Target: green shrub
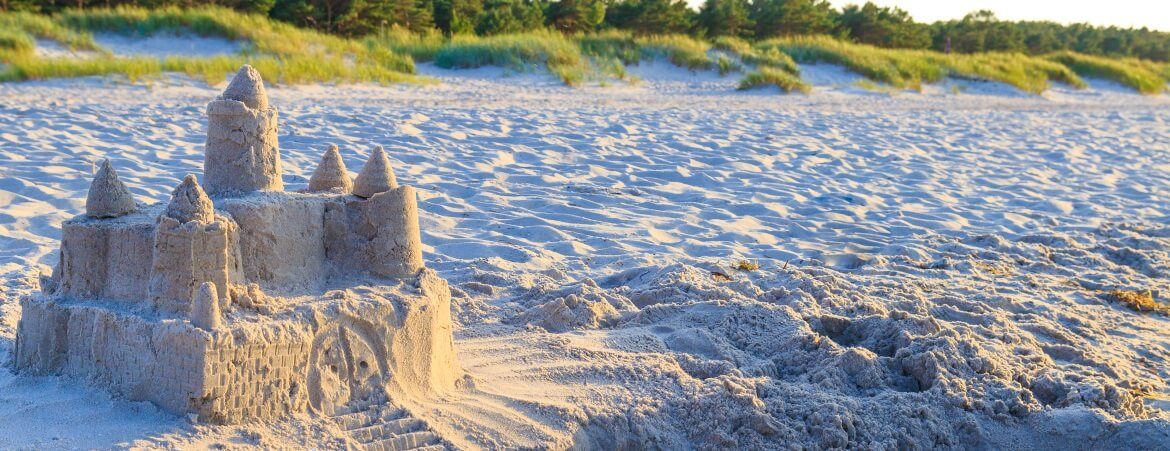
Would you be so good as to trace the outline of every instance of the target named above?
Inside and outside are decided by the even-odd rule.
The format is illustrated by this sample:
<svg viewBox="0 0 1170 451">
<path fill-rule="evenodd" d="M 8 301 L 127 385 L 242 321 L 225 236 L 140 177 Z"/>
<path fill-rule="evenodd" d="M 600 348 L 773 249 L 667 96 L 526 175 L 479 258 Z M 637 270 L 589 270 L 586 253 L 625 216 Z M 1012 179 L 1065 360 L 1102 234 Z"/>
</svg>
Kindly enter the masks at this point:
<svg viewBox="0 0 1170 451">
<path fill-rule="evenodd" d="M 717 60 L 718 71 L 720 76 L 724 76 L 731 72 L 738 71 L 742 69 L 741 65 L 724 55 L 720 55 Z"/>
</svg>

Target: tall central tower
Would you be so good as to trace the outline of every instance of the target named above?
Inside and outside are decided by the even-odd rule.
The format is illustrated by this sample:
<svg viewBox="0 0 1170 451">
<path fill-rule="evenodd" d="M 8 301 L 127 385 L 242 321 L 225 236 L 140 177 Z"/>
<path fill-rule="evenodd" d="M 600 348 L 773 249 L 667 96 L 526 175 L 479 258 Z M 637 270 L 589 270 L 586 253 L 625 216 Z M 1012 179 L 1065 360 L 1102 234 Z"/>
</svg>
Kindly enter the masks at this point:
<svg viewBox="0 0 1170 451">
<path fill-rule="evenodd" d="M 205 148 L 204 175 L 204 188 L 211 196 L 243 194 L 255 191 L 283 191 L 282 174 L 277 133 L 277 109 L 269 105 L 260 75 L 252 66 L 244 65 L 221 96 L 207 104 L 208 132 Z"/>
</svg>

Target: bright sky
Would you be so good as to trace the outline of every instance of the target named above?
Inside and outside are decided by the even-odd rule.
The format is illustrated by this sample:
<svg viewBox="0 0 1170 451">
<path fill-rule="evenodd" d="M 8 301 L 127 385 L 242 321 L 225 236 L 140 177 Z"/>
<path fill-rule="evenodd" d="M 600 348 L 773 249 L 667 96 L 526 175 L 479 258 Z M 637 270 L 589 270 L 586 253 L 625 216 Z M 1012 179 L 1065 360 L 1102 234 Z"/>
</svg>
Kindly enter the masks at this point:
<svg viewBox="0 0 1170 451">
<path fill-rule="evenodd" d="M 1148 27 L 1155 30 L 1170 31 L 1170 0 L 946 0 L 871 0 L 880 6 L 896 6 L 910 13 L 916 21 L 929 23 L 941 20 L 959 19 L 970 12 L 982 9 L 992 10 L 1001 20 L 1047 20 L 1062 23 L 1075 23 L 1086 22 L 1096 25 L 1128 27 Z M 848 4 L 863 4 L 866 0 L 829 0 L 833 5 L 839 8 Z"/>
</svg>

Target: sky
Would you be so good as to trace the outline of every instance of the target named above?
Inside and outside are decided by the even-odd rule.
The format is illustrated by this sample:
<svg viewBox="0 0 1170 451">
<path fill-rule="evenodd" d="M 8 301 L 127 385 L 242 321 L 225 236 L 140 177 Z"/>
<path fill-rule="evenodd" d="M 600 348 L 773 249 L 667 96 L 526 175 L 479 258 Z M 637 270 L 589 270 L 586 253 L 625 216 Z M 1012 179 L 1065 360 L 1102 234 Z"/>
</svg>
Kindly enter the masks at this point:
<svg viewBox="0 0 1170 451">
<path fill-rule="evenodd" d="M 941 20 L 958 19 L 970 12 L 982 9 L 992 10 L 1001 20 L 1045 20 L 1063 23 L 1076 23 L 1085 22 L 1101 26 L 1140 27 L 1145 26 L 1155 30 L 1170 31 L 1170 0 L 949 0 L 871 0 L 880 6 L 896 6 L 910 13 L 916 21 L 929 23 Z M 839 8 L 848 4 L 863 4 L 866 0 L 829 0 L 833 5 Z"/>
</svg>

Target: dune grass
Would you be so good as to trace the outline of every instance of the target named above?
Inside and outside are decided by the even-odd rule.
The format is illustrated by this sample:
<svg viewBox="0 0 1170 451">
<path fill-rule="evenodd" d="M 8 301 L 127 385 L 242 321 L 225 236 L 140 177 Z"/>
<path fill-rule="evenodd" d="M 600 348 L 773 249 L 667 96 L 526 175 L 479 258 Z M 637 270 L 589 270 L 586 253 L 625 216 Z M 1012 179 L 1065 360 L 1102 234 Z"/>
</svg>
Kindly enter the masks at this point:
<svg viewBox="0 0 1170 451">
<path fill-rule="evenodd" d="M 0 28 L 0 51 L 12 52 L 15 54 L 31 54 L 35 48 L 35 42 L 29 35 L 17 31 L 13 29 L 4 28 Z"/>
<path fill-rule="evenodd" d="M 21 13 L 0 14 L 0 24 L 16 24 L 3 29 L 19 29 L 26 34 L 53 40 L 76 49 L 94 50 L 100 53 L 92 58 L 39 58 L 28 52 L 5 52 L 0 58 L 6 65 L 0 72 L 0 80 L 7 81 L 112 74 L 122 75 L 134 81 L 167 72 L 179 72 L 202 78 L 210 83 L 221 82 L 241 64 L 252 63 L 270 81 L 284 83 L 331 81 L 390 83 L 424 80 L 414 76 L 414 63 L 410 56 L 383 45 L 373 45 L 369 42 L 345 39 L 273 21 L 263 16 L 242 13 L 221 7 L 147 9 L 127 7 L 109 9 L 67 10 L 53 17 Z M 92 32 L 107 32 L 144 36 L 159 33 L 192 33 L 244 42 L 246 47 L 242 54 L 209 58 L 124 58 L 111 56 L 92 41 Z"/>
<path fill-rule="evenodd" d="M 716 67 L 716 63 L 709 57 L 708 53 L 711 47 L 708 43 L 683 35 L 664 35 L 640 37 L 635 39 L 635 44 L 645 59 L 649 59 L 659 57 L 664 58 L 675 65 L 693 70 L 706 70 Z"/>
<path fill-rule="evenodd" d="M 921 89 L 923 83 L 937 82 L 948 76 L 988 80 L 1002 82 L 1032 93 L 1040 93 L 1047 89 L 1050 81 L 1058 81 L 1077 87 L 1085 87 L 1085 83 L 1068 67 L 1045 59 L 1018 54 L 996 53 L 972 54 L 944 54 L 932 51 L 889 49 L 846 42 L 822 36 L 766 40 L 757 44 L 756 49 L 777 49 L 801 63 L 827 63 L 839 65 L 868 78 L 900 88 Z"/>
<path fill-rule="evenodd" d="M 718 64 L 708 56 L 709 44 L 681 35 L 637 37 L 625 32 L 612 31 L 586 35 L 568 36 L 552 31 L 537 31 L 524 33 L 481 37 L 475 36 L 457 36 L 440 46 L 433 56 L 436 65 L 446 68 L 470 68 L 486 66 L 497 66 L 525 72 L 543 66 L 569 85 L 578 85 L 584 80 L 606 75 L 625 79 L 625 66 L 656 58 L 662 58 L 678 66 L 694 70 L 716 69 Z"/>
<path fill-rule="evenodd" d="M 723 36 L 716 39 L 713 44 L 715 48 L 729 52 L 739 57 L 743 64 L 758 66 L 765 66 L 785 71 L 794 74 L 799 74 L 799 67 L 794 59 L 773 46 L 762 46 L 758 48 L 741 39 L 727 36 Z"/>
<path fill-rule="evenodd" d="M 739 260 L 733 265 L 734 269 L 746 272 L 757 271 L 760 267 L 757 261 L 746 260 Z"/>
<path fill-rule="evenodd" d="M 257 56 L 240 55 L 205 58 L 186 58 L 176 57 L 161 59 L 145 57 L 122 58 L 108 57 L 98 57 L 85 59 L 69 58 L 40 58 L 8 55 L 0 57 L 6 63 L 0 70 L 0 82 L 107 75 L 120 75 L 132 82 L 139 82 L 168 72 L 181 73 L 203 80 L 209 84 L 215 84 L 223 81 L 243 64 L 252 64 L 266 79 L 288 84 L 295 84 L 328 81 L 367 82 L 386 84 L 408 82 L 424 83 L 428 81 L 405 73 L 374 65 L 347 65 L 339 58 L 323 61 L 318 58 Z"/>
<path fill-rule="evenodd" d="M 999 81 L 1033 93 L 1042 93 L 1053 81 L 1084 88 L 1080 75 L 1109 78 L 1148 94 L 1163 92 L 1170 77 L 1170 65 L 1141 60 L 1092 57 L 1066 52 L 1040 57 L 1009 53 L 948 55 L 933 51 L 888 49 L 851 43 L 824 36 L 780 38 L 753 43 L 724 36 L 709 42 L 684 35 L 639 36 L 616 30 L 567 36 L 550 30 L 484 37 L 460 35 L 449 39 L 436 32 L 417 34 L 395 27 L 364 38 L 347 39 L 224 8 L 211 6 L 195 8 L 170 7 L 155 9 L 126 7 L 64 11 L 52 16 L 20 12 L 0 13 L 0 81 L 110 74 L 120 74 L 137 81 L 169 70 L 197 76 L 215 84 L 241 63 L 252 62 L 272 82 L 293 83 L 327 81 L 388 83 L 426 80 L 415 76 L 415 61 L 434 61 L 437 66 L 452 68 L 498 66 L 521 71 L 546 69 L 570 86 L 592 79 L 605 85 L 611 77 L 627 80 L 626 66 L 660 58 L 690 70 L 717 70 L 721 74 L 746 70 L 741 89 L 772 84 L 787 92 L 807 92 L 810 86 L 800 79 L 798 63 L 834 63 L 894 89 L 921 89 L 922 85 L 951 77 Z M 188 33 L 222 38 L 246 43 L 240 54 L 211 58 L 118 58 L 96 44 L 91 34 L 101 32 L 146 36 L 157 33 Z M 49 39 L 75 50 L 92 50 L 91 58 L 45 58 L 35 54 L 36 39 Z"/>
<path fill-rule="evenodd" d="M 738 89 L 746 90 L 771 85 L 779 88 L 785 92 L 796 92 L 807 93 L 811 91 L 811 86 L 807 83 L 801 80 L 799 76 L 783 70 L 774 68 L 767 66 L 760 66 L 754 71 L 748 73 L 740 82 Z"/>
<path fill-rule="evenodd" d="M 408 55 L 416 61 L 433 61 L 436 55 L 447 43 L 447 38 L 437 31 L 433 31 L 426 33 L 414 33 L 397 25 L 387 30 L 382 31 L 374 35 L 364 38 L 363 43 L 370 48 L 385 48 L 400 54 Z"/>
<path fill-rule="evenodd" d="M 437 66 L 445 68 L 474 68 L 486 66 L 497 66 L 520 71 L 528 71 L 543 66 L 567 84 L 575 85 L 583 81 L 588 71 L 588 67 L 577 44 L 563 34 L 547 31 L 518 34 L 490 36 L 486 37 L 466 36 L 456 36 L 434 54 L 434 61 Z"/>
<path fill-rule="evenodd" d="M 717 69 L 717 62 L 709 56 L 710 44 L 685 35 L 636 36 L 624 31 L 610 30 L 593 34 L 577 35 L 576 39 L 584 53 L 592 58 L 606 60 L 617 60 L 626 65 L 635 65 L 647 60 L 662 58 L 675 65 L 693 70 Z"/>
<path fill-rule="evenodd" d="M 1102 78 L 1114 81 L 1134 89 L 1143 94 L 1158 94 L 1167 90 L 1167 83 L 1170 79 L 1156 63 L 1147 62 L 1131 59 L 1113 59 L 1074 53 L 1065 51 L 1048 55 L 1047 59 L 1068 67 L 1081 76 Z"/>
<path fill-rule="evenodd" d="M 26 39 L 31 43 L 34 38 L 38 38 L 54 41 L 66 47 L 76 50 L 82 50 L 101 51 L 90 34 L 73 29 L 50 17 L 26 12 L 19 11 L 15 12 L 0 13 L 0 36 L 21 36 L 21 39 Z M 0 49 L 6 48 L 1 42 Z"/>
</svg>

